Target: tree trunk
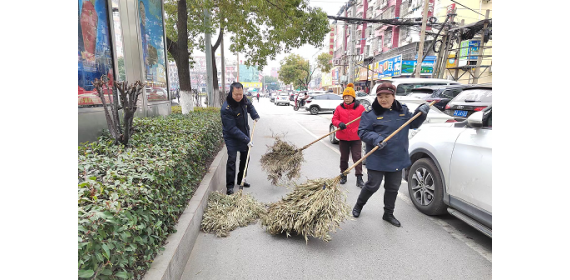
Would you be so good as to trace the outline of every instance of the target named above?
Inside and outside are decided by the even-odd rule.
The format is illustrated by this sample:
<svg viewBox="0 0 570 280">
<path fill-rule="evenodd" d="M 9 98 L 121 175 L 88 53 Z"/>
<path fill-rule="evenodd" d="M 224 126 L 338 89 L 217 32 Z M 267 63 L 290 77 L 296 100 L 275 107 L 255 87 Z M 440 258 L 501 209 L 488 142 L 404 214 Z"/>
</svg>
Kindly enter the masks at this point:
<svg viewBox="0 0 570 280">
<path fill-rule="evenodd" d="M 191 92 L 191 85 L 189 65 L 188 38 L 188 34 L 187 23 L 188 19 L 187 14 L 187 5 L 185 0 L 178 1 L 178 8 L 177 13 L 178 19 L 176 25 L 178 34 L 177 43 L 167 38 L 167 49 L 174 58 L 178 71 L 180 90 L 180 103 L 183 114 L 187 114 L 191 111 L 193 111 L 193 102 Z"/>
<path fill-rule="evenodd" d="M 223 103 L 224 97 L 223 99 L 224 92 L 219 90 L 219 85 L 217 75 L 217 69 L 215 56 L 215 52 L 216 50 L 219 46 L 223 37 L 223 28 L 221 28 L 216 43 L 211 47 L 212 53 L 212 64 L 213 74 L 212 72 L 213 78 L 213 95 L 214 101 L 212 104 L 217 107 L 221 107 Z M 224 71 L 224 69 L 221 70 Z"/>
</svg>

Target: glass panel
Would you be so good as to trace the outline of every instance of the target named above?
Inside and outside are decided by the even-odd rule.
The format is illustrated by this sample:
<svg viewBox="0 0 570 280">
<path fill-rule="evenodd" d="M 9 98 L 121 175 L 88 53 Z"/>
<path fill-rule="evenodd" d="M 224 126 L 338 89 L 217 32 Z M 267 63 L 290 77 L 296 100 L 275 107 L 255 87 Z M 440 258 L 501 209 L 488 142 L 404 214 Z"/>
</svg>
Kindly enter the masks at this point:
<svg viewBox="0 0 570 280">
<path fill-rule="evenodd" d="M 158 101 L 163 101 L 168 100 L 167 89 L 165 53 L 163 30 L 163 21 L 161 1 L 157 0 L 139 0 L 138 5 L 140 30 L 141 34 L 143 55 L 143 71 L 146 82 L 146 87 L 147 99 L 149 102 Z"/>
<path fill-rule="evenodd" d="M 415 83 L 411 84 L 401 84 L 397 86 L 396 95 L 400 96 L 404 96 L 408 94 L 413 89 L 426 86 L 439 85 L 445 85 L 445 83 Z"/>
<path fill-rule="evenodd" d="M 468 101 L 473 102 L 492 102 L 492 92 L 491 90 L 481 89 L 475 89 L 471 90 L 465 90 L 461 93 L 455 98 L 454 99 L 455 102 L 459 101 L 460 102 Z"/>
<path fill-rule="evenodd" d="M 118 74 L 117 81 L 126 81 L 126 73 L 124 60 L 123 43 L 123 39 L 122 30 L 119 13 L 119 0 L 112 0 L 112 14 L 113 24 L 114 44 L 115 48 L 114 48 L 117 60 L 118 68 Z"/>
<path fill-rule="evenodd" d="M 92 84 L 95 78 L 100 79 L 105 76 L 108 80 L 109 90 L 104 89 L 104 97 L 106 102 L 110 102 L 112 94 L 112 85 L 114 81 L 114 77 L 112 57 L 110 42 L 107 9 L 107 1 L 103 0 L 82 1 L 80 0 L 78 8 L 78 106 L 85 107 L 101 106 L 102 102 Z"/>
</svg>

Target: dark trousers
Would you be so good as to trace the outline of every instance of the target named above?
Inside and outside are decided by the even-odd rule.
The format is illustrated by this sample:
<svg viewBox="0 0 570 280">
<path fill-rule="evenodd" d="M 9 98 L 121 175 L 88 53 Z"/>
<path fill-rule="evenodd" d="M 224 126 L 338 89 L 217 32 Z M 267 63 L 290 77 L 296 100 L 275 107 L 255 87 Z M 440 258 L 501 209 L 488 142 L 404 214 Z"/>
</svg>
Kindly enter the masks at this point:
<svg viewBox="0 0 570 280">
<path fill-rule="evenodd" d="M 349 141 L 339 140 L 339 148 L 341 156 L 340 159 L 340 167 L 341 173 L 345 171 L 348 167 L 349 154 L 352 154 L 352 159 L 354 163 L 361 159 L 362 149 L 362 144 L 361 140 Z M 355 175 L 362 175 L 362 162 L 355 167 Z"/>
<path fill-rule="evenodd" d="M 362 208 L 366 203 L 371 196 L 378 190 L 383 179 L 385 179 L 384 188 L 385 189 L 384 196 L 384 209 L 385 213 L 392 214 L 394 213 L 396 199 L 401 182 L 402 178 L 402 171 L 390 172 L 385 172 L 372 170 L 368 169 L 368 180 L 365 184 L 361 191 L 357 201 L 356 207 Z"/>
<path fill-rule="evenodd" d="M 231 189 L 235 185 L 236 173 L 236 166 L 237 154 L 238 150 L 234 148 L 227 147 L 228 158 L 226 168 L 226 187 Z M 240 155 L 239 170 L 237 178 L 237 185 L 241 184 L 244 173 L 248 149 L 240 151 Z"/>
</svg>

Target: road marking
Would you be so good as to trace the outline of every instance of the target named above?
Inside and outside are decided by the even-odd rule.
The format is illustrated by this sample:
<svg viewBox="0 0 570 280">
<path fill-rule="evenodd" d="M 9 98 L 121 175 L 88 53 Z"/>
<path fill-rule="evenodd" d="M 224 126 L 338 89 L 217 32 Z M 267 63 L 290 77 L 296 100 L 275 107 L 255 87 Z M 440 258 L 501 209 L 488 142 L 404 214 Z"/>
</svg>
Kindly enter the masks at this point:
<svg viewBox="0 0 570 280">
<path fill-rule="evenodd" d="M 442 220 L 435 218 L 430 217 L 426 215 L 426 217 L 435 223 L 439 225 L 450 234 L 450 235 L 466 244 L 469 247 L 490 262 L 492 262 L 492 252 L 490 252 L 485 248 L 468 238 L 463 234 L 459 232 L 449 224 Z M 410 198 L 401 192 L 398 192 L 398 197 L 407 204 L 415 208 Z M 299 123 L 300 122 L 295 121 L 301 128 L 316 139 L 320 138 L 312 133 Z M 336 153 L 340 155 L 340 151 L 332 147 L 321 141 L 322 141 L 328 138 L 324 138 L 319 142 L 332 150 Z M 363 168 L 363 173 L 367 175 L 367 168 Z M 402 180 L 402 183 L 407 181 Z"/>
</svg>

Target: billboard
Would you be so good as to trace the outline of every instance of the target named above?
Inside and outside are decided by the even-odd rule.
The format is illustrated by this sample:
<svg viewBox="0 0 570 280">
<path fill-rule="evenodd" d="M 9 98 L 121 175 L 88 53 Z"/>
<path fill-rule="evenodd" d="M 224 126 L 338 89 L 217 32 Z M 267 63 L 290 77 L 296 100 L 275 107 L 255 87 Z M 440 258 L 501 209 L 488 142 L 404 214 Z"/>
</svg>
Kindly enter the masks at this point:
<svg viewBox="0 0 570 280">
<path fill-rule="evenodd" d="M 102 105 L 101 100 L 92 84 L 95 78 L 100 79 L 105 76 L 109 79 L 108 83 L 111 88 L 114 81 L 113 65 L 111 51 L 109 22 L 107 10 L 107 1 L 103 0 L 99 0 L 89 1 L 79 0 L 78 13 L 78 106 L 91 106 Z M 111 92 L 104 92 L 106 101 L 111 101 Z"/>
<path fill-rule="evenodd" d="M 168 100 L 168 96 L 160 89 L 166 89 L 166 79 L 165 54 L 163 30 L 163 26 L 162 5 L 160 0 L 138 0 L 140 32 L 143 56 L 144 71 L 143 76 L 146 80 L 147 89 L 147 97 L 149 101 L 157 101 Z"/>
<path fill-rule="evenodd" d="M 253 82 L 257 83 L 260 82 L 259 73 L 258 67 L 254 66 L 249 66 L 241 64 L 239 66 L 239 82 L 243 83 L 246 82 Z"/>
<path fill-rule="evenodd" d="M 406 60 L 402 61 L 402 76 L 407 76 L 412 75 L 414 69 L 417 64 L 417 60 Z M 422 62 L 421 70 L 420 74 L 425 75 L 429 75 L 433 74 L 433 69 L 435 62 L 434 60 L 426 60 Z"/>
<path fill-rule="evenodd" d="M 377 72 L 376 78 L 379 79 L 386 77 L 394 77 L 401 76 L 402 64 L 402 55 L 399 55 L 385 60 L 383 60 L 375 63 L 374 67 L 376 72 Z"/>
</svg>

